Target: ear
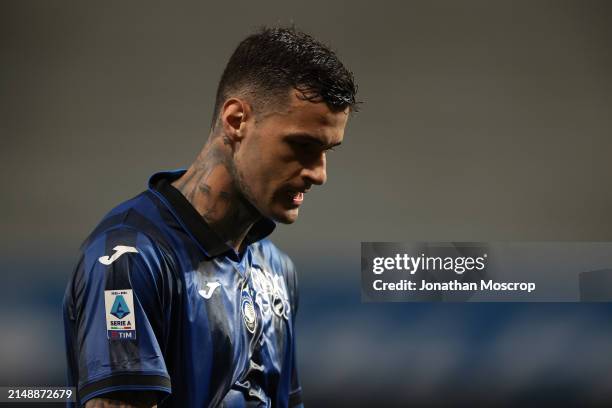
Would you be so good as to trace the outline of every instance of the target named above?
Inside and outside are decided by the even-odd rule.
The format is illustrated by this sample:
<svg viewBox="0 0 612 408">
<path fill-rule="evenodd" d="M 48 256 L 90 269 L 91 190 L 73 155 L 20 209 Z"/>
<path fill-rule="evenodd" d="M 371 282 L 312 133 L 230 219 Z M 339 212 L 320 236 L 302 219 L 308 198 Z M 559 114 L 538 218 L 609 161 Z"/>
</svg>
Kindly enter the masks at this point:
<svg viewBox="0 0 612 408">
<path fill-rule="evenodd" d="M 221 111 L 221 122 L 225 137 L 226 137 L 232 142 L 240 142 L 244 136 L 246 123 L 251 114 L 250 106 L 245 101 L 238 98 L 231 98 L 226 100 Z"/>
</svg>

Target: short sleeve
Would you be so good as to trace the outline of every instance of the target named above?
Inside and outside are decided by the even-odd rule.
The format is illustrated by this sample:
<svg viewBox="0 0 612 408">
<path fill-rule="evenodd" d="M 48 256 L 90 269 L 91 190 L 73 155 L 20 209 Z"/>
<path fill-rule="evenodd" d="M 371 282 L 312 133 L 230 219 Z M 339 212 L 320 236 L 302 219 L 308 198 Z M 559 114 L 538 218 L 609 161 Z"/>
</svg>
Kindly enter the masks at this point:
<svg viewBox="0 0 612 408">
<path fill-rule="evenodd" d="M 79 403 L 83 404 L 89 399 L 114 391 L 157 391 L 161 398 L 171 393 L 171 383 L 164 358 L 164 314 L 166 310 L 164 303 L 167 295 L 163 293 L 165 270 L 168 266 L 167 259 L 162 252 L 146 235 L 127 227 L 120 227 L 100 234 L 85 244 L 64 298 L 64 320 L 70 385 L 76 386 Z"/>
</svg>

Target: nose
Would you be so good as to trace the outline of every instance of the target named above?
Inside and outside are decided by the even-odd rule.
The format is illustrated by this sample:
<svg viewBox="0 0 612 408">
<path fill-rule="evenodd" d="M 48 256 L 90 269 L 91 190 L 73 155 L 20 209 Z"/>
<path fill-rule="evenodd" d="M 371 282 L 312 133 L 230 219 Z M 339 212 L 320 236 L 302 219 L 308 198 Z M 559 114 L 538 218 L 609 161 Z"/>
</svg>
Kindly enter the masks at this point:
<svg viewBox="0 0 612 408">
<path fill-rule="evenodd" d="M 326 157 L 324 153 L 319 156 L 317 160 L 314 160 L 304 167 L 302 174 L 303 178 L 306 179 L 309 184 L 321 185 L 325 183 L 327 179 L 326 168 Z"/>
</svg>

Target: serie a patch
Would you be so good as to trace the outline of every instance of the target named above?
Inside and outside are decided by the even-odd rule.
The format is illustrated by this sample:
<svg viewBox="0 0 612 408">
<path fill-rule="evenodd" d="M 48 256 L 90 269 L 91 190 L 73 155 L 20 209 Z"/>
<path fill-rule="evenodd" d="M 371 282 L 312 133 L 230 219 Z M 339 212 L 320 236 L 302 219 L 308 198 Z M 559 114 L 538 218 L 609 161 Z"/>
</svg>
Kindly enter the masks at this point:
<svg viewBox="0 0 612 408">
<path fill-rule="evenodd" d="M 107 330 L 107 336 L 109 340 L 132 340 L 136 339 L 136 327 L 133 298 L 133 293 L 132 289 L 123 289 L 119 290 L 107 290 L 104 292 Z"/>
</svg>

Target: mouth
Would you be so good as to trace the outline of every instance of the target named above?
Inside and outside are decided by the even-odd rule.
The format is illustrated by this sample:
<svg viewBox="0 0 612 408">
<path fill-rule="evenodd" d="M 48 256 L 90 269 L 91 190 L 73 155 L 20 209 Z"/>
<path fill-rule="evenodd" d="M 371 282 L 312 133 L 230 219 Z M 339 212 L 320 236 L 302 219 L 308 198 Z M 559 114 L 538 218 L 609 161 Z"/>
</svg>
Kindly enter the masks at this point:
<svg viewBox="0 0 612 408">
<path fill-rule="evenodd" d="M 297 206 L 301 205 L 304 199 L 304 192 L 302 191 L 291 190 L 287 192 L 290 200 L 293 205 Z"/>
</svg>

